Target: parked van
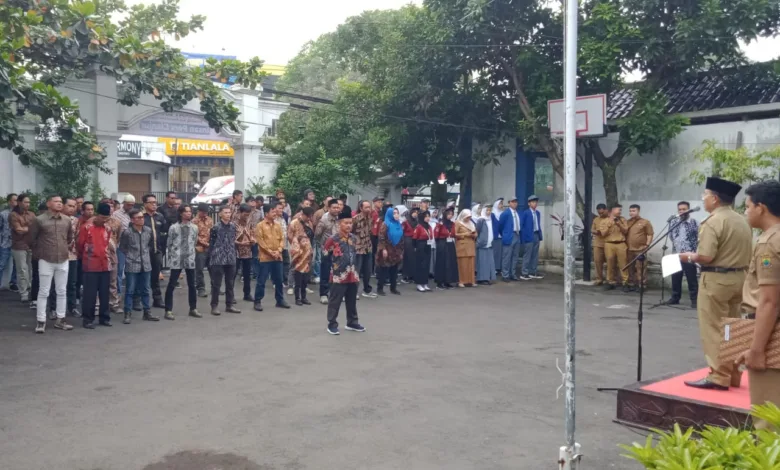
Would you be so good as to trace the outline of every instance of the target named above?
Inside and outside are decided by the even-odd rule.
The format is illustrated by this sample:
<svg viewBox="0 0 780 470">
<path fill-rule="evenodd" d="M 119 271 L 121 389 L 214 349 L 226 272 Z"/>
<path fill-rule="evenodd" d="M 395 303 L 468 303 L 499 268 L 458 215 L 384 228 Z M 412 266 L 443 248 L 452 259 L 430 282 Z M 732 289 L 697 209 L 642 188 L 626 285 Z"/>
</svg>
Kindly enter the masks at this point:
<svg viewBox="0 0 780 470">
<path fill-rule="evenodd" d="M 235 189 L 235 180 L 233 175 L 225 176 L 212 178 L 207 181 L 200 190 L 198 194 L 189 202 L 194 205 L 201 203 L 214 204 L 223 204 L 232 197 L 232 194 Z"/>
</svg>

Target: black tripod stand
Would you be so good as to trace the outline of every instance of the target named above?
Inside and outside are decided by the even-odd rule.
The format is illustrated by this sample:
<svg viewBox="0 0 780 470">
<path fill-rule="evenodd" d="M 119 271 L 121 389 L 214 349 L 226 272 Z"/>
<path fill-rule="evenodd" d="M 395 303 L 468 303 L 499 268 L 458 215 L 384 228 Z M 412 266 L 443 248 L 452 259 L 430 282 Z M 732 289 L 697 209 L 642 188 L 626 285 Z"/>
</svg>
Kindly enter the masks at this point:
<svg viewBox="0 0 780 470">
<path fill-rule="evenodd" d="M 645 274 L 644 269 L 644 264 L 646 261 L 646 254 L 654 247 L 668 236 L 669 232 L 673 230 L 684 221 L 680 218 L 673 226 L 669 227 L 670 221 L 667 225 L 667 230 L 645 249 L 625 266 L 621 270 L 625 270 L 633 267 L 637 262 L 641 263 L 640 277 L 639 282 L 639 305 L 637 315 L 638 334 L 637 353 L 637 382 L 641 382 L 642 378 L 642 371 L 643 349 L 642 345 L 643 331 L 643 303 Z M 616 391 L 616 388 L 597 388 L 597 391 Z"/>
</svg>

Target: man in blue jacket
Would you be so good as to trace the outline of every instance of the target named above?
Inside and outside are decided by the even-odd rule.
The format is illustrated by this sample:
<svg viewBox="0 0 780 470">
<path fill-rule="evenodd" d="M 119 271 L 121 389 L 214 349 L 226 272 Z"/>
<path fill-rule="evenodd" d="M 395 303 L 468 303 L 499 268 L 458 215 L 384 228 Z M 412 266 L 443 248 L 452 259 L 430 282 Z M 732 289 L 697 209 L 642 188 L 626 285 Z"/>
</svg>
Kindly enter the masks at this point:
<svg viewBox="0 0 780 470">
<path fill-rule="evenodd" d="M 499 231 L 501 235 L 501 241 L 503 245 L 502 256 L 502 278 L 504 282 L 509 282 L 514 280 L 518 280 L 516 273 L 516 268 L 519 258 L 521 243 L 521 224 L 520 217 L 517 211 L 518 201 L 516 197 L 509 201 L 509 208 L 503 211 L 499 220 Z"/>
<path fill-rule="evenodd" d="M 521 240 L 524 246 L 524 250 L 522 268 L 520 279 L 523 280 L 540 279 L 544 278 L 537 273 L 539 249 L 542 239 L 541 216 L 537 208 L 539 198 L 535 195 L 531 195 L 528 199 L 528 203 L 529 207 L 523 211 L 521 218 Z"/>
</svg>

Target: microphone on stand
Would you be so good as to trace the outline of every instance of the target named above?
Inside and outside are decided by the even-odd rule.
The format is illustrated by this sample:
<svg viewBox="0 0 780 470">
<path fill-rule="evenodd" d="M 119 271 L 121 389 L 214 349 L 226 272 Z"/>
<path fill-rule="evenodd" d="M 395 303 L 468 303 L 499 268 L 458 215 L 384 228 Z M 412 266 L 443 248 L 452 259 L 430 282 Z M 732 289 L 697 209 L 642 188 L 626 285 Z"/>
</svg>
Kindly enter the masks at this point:
<svg viewBox="0 0 780 470">
<path fill-rule="evenodd" d="M 678 218 L 682 216 L 688 215 L 694 212 L 697 212 L 701 210 L 701 206 L 697 206 L 695 207 L 690 209 L 682 213 L 675 215 L 670 216 L 667 222 L 670 222 L 676 218 Z"/>
</svg>

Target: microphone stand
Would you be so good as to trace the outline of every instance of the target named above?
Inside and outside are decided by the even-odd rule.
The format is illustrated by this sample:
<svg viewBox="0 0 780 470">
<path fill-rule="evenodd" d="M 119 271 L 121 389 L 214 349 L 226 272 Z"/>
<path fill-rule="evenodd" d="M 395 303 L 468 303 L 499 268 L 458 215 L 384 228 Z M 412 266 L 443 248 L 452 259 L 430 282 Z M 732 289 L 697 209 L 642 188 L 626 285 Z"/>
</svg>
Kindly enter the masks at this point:
<svg viewBox="0 0 780 470">
<path fill-rule="evenodd" d="M 646 259 L 645 255 L 668 235 L 673 230 L 679 226 L 684 221 L 680 218 L 673 226 L 669 227 L 670 221 L 667 227 L 666 232 L 661 235 L 644 250 L 626 265 L 621 270 L 625 270 L 633 266 L 638 262 L 642 263 L 642 267 L 640 276 L 639 299 L 639 305 L 637 315 L 638 336 L 637 353 L 637 382 L 641 382 L 642 378 L 642 369 L 643 349 L 642 345 L 643 331 L 643 307 L 644 285 L 644 264 Z M 597 388 L 597 391 L 615 391 L 620 390 L 617 388 Z"/>
</svg>

